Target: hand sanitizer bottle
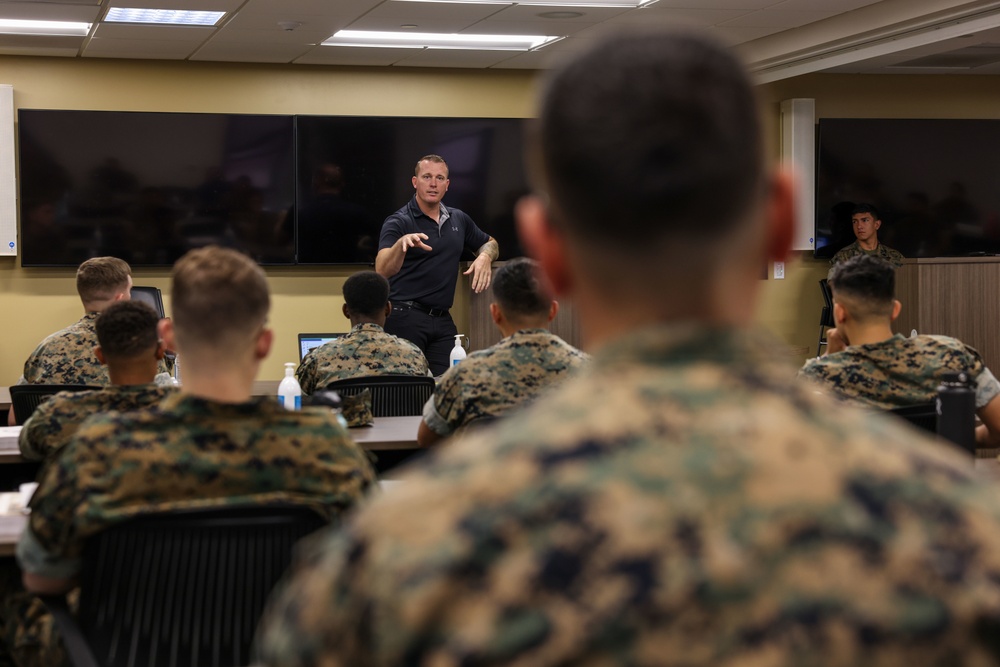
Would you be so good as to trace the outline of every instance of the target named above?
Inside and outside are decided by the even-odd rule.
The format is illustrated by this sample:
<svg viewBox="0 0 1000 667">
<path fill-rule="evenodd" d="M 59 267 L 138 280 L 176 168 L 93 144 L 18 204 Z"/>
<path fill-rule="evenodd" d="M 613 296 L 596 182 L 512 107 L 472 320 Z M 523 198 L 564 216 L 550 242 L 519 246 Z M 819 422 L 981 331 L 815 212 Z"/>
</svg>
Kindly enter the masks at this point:
<svg viewBox="0 0 1000 667">
<path fill-rule="evenodd" d="M 300 385 L 294 376 L 295 364 L 291 362 L 285 364 L 285 376 L 280 383 L 278 389 L 278 399 L 287 410 L 300 410 L 302 393 Z"/>
<path fill-rule="evenodd" d="M 461 339 L 465 335 L 461 334 L 457 334 L 455 337 L 455 345 L 450 353 L 450 366 L 455 367 L 460 361 L 465 359 L 467 355 L 463 347 Z"/>
</svg>

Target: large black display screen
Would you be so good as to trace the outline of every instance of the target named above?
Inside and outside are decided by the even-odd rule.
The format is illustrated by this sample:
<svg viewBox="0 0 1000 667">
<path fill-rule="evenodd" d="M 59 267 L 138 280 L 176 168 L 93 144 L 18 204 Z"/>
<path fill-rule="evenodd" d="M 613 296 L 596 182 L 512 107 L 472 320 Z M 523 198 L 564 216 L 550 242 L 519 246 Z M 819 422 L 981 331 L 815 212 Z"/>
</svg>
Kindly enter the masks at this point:
<svg viewBox="0 0 1000 667">
<path fill-rule="evenodd" d="M 816 188 L 816 257 L 828 257 L 854 240 L 850 211 L 855 203 L 872 203 L 879 209 L 883 220 L 878 240 L 910 257 L 934 257 L 1000 253 L 1000 120 L 914 119 L 820 119 L 818 137 Z"/>
<path fill-rule="evenodd" d="M 522 152 L 522 120 L 489 118 L 297 116 L 297 177 L 298 263 L 373 263 L 380 229 L 385 218 L 408 202 L 413 195 L 412 177 L 417 159 L 428 154 L 439 154 L 448 161 L 450 185 L 443 203 L 467 212 L 481 229 L 498 240 L 503 260 L 522 254 L 514 232 L 513 211 L 517 199 L 527 192 Z"/>
<path fill-rule="evenodd" d="M 91 256 L 115 255 L 137 266 L 170 265 L 188 249 L 213 243 L 240 249 L 264 264 L 294 264 L 294 118 L 290 116 L 47 110 L 19 110 L 21 252 L 23 266 L 74 266 Z"/>
</svg>

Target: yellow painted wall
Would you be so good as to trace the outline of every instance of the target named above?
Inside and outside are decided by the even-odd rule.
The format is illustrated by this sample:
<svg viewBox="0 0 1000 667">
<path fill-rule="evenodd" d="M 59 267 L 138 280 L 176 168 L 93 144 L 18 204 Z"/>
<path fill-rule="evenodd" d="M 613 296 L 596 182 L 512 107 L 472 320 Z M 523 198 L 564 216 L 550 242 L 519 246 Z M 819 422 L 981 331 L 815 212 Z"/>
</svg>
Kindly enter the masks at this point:
<svg viewBox="0 0 1000 667">
<path fill-rule="evenodd" d="M 522 117 L 531 115 L 535 74 L 521 71 L 459 70 L 423 70 L 407 68 L 343 68 L 14 57 L 0 57 L 0 83 L 13 83 L 17 108 L 63 108 L 114 110 L 329 114 L 478 116 Z M 792 97 L 815 97 L 818 116 L 868 117 L 997 117 L 1000 113 L 1000 86 L 996 77 L 979 76 L 833 75 L 816 74 L 760 86 L 770 154 L 778 155 L 779 102 Z M 82 311 L 75 295 L 71 270 L 22 269 L 16 258 L 0 258 L 0 384 L 10 384 L 19 376 L 23 361 L 40 338 L 78 318 Z M 262 379 L 279 379 L 283 361 L 294 360 L 295 336 L 301 330 L 342 330 L 347 324 L 340 314 L 342 282 L 352 270 L 347 268 L 268 269 L 274 300 L 272 321 L 277 333 L 276 352 L 264 365 Z M 815 349 L 821 303 L 817 282 L 828 271 L 826 262 L 813 260 L 808 253 L 799 253 L 786 268 L 786 279 L 764 282 L 758 321 L 797 348 Z M 161 287 L 169 308 L 167 270 L 136 270 L 136 283 Z M 460 330 L 468 326 L 468 297 L 459 289 L 455 313 Z"/>
<path fill-rule="evenodd" d="M 0 57 L 0 83 L 13 84 L 15 108 L 31 108 L 240 113 L 521 117 L 531 115 L 534 74 L 521 71 L 422 70 L 409 68 L 343 68 L 81 59 Z M 0 257 L 0 386 L 15 383 L 25 359 L 41 338 L 81 317 L 82 308 L 76 296 L 72 269 L 22 269 L 17 258 Z M 273 296 L 271 321 L 276 333 L 275 351 L 262 368 L 261 379 L 278 379 L 283 375 L 282 362 L 295 360 L 298 331 L 343 331 L 350 325 L 340 313 L 342 281 L 356 268 L 288 268 L 267 269 Z M 160 287 L 169 310 L 169 275 L 166 269 L 136 269 L 135 283 Z M 461 331 L 468 328 L 468 298 L 460 288 L 454 314 Z"/>
</svg>

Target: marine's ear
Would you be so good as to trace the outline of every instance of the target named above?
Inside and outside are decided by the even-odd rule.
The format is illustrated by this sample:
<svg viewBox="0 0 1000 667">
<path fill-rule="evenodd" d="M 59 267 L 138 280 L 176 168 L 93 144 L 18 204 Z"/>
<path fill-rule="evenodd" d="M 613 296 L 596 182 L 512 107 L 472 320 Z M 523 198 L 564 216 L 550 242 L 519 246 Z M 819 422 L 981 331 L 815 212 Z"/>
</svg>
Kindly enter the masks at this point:
<svg viewBox="0 0 1000 667">
<path fill-rule="evenodd" d="M 516 224 L 520 240 L 529 255 L 537 261 L 556 296 L 569 294 L 572 290 L 573 282 L 567 255 L 567 244 L 564 234 L 552 224 L 549 212 L 539 196 L 525 196 L 516 205 Z"/>
</svg>

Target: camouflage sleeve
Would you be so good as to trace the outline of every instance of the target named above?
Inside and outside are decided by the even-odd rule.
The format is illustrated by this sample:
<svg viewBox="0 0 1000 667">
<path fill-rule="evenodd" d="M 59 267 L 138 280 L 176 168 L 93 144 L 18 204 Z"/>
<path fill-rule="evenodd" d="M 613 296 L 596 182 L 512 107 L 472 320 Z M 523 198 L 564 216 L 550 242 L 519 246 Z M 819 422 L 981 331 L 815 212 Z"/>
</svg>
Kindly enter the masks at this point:
<svg viewBox="0 0 1000 667">
<path fill-rule="evenodd" d="M 364 627 L 368 606 L 361 591 L 366 590 L 361 578 L 361 556 L 364 552 L 363 545 L 351 541 L 353 532 L 349 528 L 341 531 L 328 531 L 305 542 L 300 546 L 296 562 L 282 589 L 274 596 L 260 625 L 256 641 L 257 664 L 271 667 L 363 667 L 372 664 L 362 647 L 366 637 L 372 636 Z"/>
<path fill-rule="evenodd" d="M 31 514 L 28 525 L 18 544 L 17 557 L 22 569 L 44 576 L 62 578 L 73 576 L 78 569 L 82 543 L 78 535 L 75 517 L 80 498 L 81 488 L 78 473 L 89 462 L 86 456 L 76 456 L 89 443 L 101 439 L 108 429 L 101 424 L 105 417 L 99 416 L 88 420 L 78 431 L 73 443 L 69 446 L 43 470 L 38 487 L 30 503 Z"/>
<path fill-rule="evenodd" d="M 296 377 L 299 383 L 303 393 L 308 395 L 314 393 L 316 389 L 317 378 L 315 356 L 310 351 L 301 362 L 296 371 Z"/>
<path fill-rule="evenodd" d="M 466 387 L 461 365 L 448 370 L 437 384 L 432 397 L 428 403 L 433 402 L 433 410 L 436 418 L 432 417 L 433 423 L 428 421 L 428 426 L 440 435 L 447 435 L 464 424 L 468 417 L 468 393 L 462 390 Z M 429 412 L 425 406 L 424 415 L 426 421 Z"/>
<path fill-rule="evenodd" d="M 894 249 L 887 248 L 886 259 L 888 261 L 897 268 L 901 267 L 904 263 L 904 256 L 898 251 Z"/>
<path fill-rule="evenodd" d="M 990 370 L 984 366 L 975 380 L 976 403 L 976 408 L 980 409 L 984 407 L 1000 394 L 1000 384 Z"/>
<path fill-rule="evenodd" d="M 30 460 L 45 460 L 64 445 L 75 430 L 78 424 L 74 416 L 66 413 L 60 414 L 60 405 L 64 405 L 62 399 L 73 394 L 66 392 L 56 395 L 40 404 L 24 424 L 19 435 L 18 446 L 23 457 Z"/>
</svg>

